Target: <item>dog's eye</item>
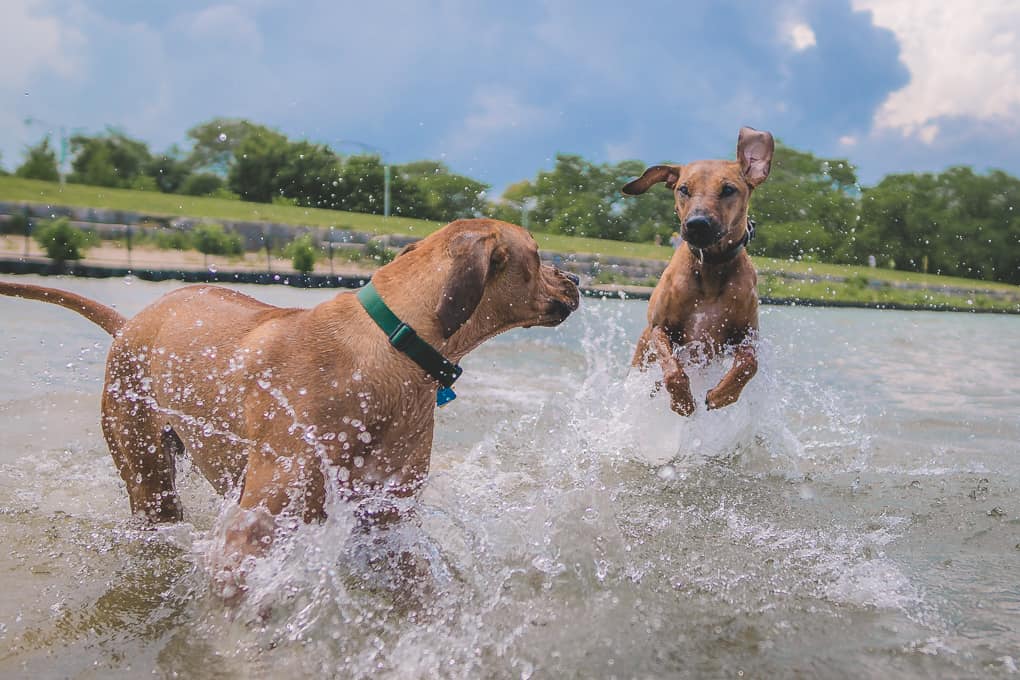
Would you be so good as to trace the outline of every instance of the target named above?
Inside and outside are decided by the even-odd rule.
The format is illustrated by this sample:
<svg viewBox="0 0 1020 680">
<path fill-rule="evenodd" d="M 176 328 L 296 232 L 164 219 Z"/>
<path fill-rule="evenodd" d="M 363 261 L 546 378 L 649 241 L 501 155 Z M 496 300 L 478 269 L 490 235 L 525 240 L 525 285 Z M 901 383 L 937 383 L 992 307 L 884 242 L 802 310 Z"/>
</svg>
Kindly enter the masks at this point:
<svg viewBox="0 0 1020 680">
<path fill-rule="evenodd" d="M 728 197 L 736 193 L 737 189 L 733 186 L 728 184 L 724 184 L 722 188 L 720 193 L 721 197 Z"/>
<path fill-rule="evenodd" d="M 679 193 L 680 193 L 684 196 L 689 197 L 690 195 L 688 187 L 684 184 L 685 185 L 680 185 L 678 188 Z"/>
</svg>

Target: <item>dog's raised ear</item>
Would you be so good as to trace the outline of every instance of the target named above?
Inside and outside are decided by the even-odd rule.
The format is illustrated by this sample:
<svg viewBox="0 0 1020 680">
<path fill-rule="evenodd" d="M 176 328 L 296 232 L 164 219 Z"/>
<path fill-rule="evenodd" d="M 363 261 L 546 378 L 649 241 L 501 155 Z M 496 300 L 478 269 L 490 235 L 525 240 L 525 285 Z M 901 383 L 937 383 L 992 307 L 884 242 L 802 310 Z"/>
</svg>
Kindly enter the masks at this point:
<svg viewBox="0 0 1020 680">
<path fill-rule="evenodd" d="M 625 185 L 622 189 L 623 193 L 630 195 L 639 195 L 644 193 L 653 185 L 660 182 L 664 182 L 670 189 L 673 189 L 679 177 L 682 166 L 678 165 L 655 165 L 650 167 L 638 178 Z"/>
<path fill-rule="evenodd" d="M 774 152 L 774 141 L 772 136 L 769 132 L 756 130 L 749 127 L 742 127 L 739 132 L 737 150 L 737 159 L 740 163 L 743 176 L 752 187 L 757 187 L 768 177 Z"/>
<path fill-rule="evenodd" d="M 503 265 L 509 255 L 504 247 L 498 246 L 495 235 L 476 232 L 464 232 L 453 238 L 447 247 L 452 260 L 451 273 L 445 285 L 436 312 L 445 339 L 451 337 L 471 316 L 481 301 L 490 271 Z"/>
</svg>

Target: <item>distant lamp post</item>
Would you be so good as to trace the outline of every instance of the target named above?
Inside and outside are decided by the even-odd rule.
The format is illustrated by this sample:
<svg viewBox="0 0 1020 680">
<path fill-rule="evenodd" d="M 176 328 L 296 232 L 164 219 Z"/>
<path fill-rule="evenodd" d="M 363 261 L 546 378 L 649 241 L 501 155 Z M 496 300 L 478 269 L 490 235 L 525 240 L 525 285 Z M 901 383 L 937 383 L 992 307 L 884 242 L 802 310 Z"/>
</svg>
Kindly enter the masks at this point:
<svg viewBox="0 0 1020 680">
<path fill-rule="evenodd" d="M 129 271 L 133 268 L 132 263 L 132 228 L 130 224 L 126 224 L 126 243 L 128 266 Z"/>
<path fill-rule="evenodd" d="M 331 225 L 329 228 L 328 245 L 328 253 L 330 269 L 330 275 L 335 276 L 334 267 L 334 229 Z"/>
<path fill-rule="evenodd" d="M 69 131 L 62 125 L 56 126 L 41 119 L 29 116 L 24 119 L 24 123 L 27 127 L 36 126 L 41 126 L 47 128 L 47 132 L 51 132 L 56 128 L 59 132 L 59 151 L 58 170 L 59 182 L 62 189 L 65 184 L 67 162 L 69 155 L 69 133 L 75 133 L 84 130 L 84 128 L 73 128 Z"/>
<path fill-rule="evenodd" d="M 384 180 L 384 195 L 383 199 L 384 217 L 390 217 L 391 195 L 391 171 L 390 166 L 387 160 L 388 152 L 385 150 L 375 146 L 354 140 L 337 140 L 333 143 L 337 146 L 348 145 L 357 147 L 361 149 L 378 155 L 383 164 Z"/>
<path fill-rule="evenodd" d="M 24 255 L 25 259 L 29 257 L 29 249 L 32 229 L 31 218 L 31 213 L 29 208 L 27 205 L 24 209 Z"/>
</svg>

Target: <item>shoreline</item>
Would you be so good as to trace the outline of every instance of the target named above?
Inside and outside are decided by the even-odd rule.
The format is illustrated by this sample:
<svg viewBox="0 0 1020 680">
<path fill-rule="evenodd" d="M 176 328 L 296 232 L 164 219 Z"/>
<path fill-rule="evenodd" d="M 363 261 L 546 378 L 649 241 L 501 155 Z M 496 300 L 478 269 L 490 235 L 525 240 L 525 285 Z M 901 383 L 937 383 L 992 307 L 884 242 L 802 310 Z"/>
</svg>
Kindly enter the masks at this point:
<svg viewBox="0 0 1020 680">
<path fill-rule="evenodd" d="M 177 280 L 189 283 L 241 283 L 263 285 L 285 285 L 302 288 L 359 288 L 371 280 L 371 273 L 366 272 L 331 274 L 303 274 L 292 271 L 271 271 L 176 268 L 161 269 L 120 267 L 90 264 L 68 264 L 62 268 L 49 261 L 23 257 L 18 259 L 0 258 L 0 274 L 11 275 L 72 276 L 86 278 L 122 278 L 131 277 L 145 281 Z M 884 302 L 825 300 L 809 298 L 759 296 L 761 305 L 849 308 L 901 311 L 918 311 L 1020 315 L 1020 310 L 975 308 L 935 304 L 925 305 Z M 606 284 L 602 285 L 583 285 L 579 287 L 582 296 L 592 298 L 630 300 L 649 300 L 654 287 Z"/>
</svg>

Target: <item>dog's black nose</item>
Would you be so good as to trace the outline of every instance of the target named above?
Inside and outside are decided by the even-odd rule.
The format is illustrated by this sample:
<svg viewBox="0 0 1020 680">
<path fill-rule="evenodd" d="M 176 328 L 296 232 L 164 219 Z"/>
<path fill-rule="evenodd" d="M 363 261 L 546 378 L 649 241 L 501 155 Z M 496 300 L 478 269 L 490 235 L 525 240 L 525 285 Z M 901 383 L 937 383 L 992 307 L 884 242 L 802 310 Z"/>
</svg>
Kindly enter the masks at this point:
<svg viewBox="0 0 1020 680">
<path fill-rule="evenodd" d="M 715 241 L 717 236 L 717 231 L 713 222 L 710 218 L 704 215 L 692 215 L 684 222 L 685 239 L 694 245 L 699 246 L 704 246 L 709 245 Z"/>
</svg>

